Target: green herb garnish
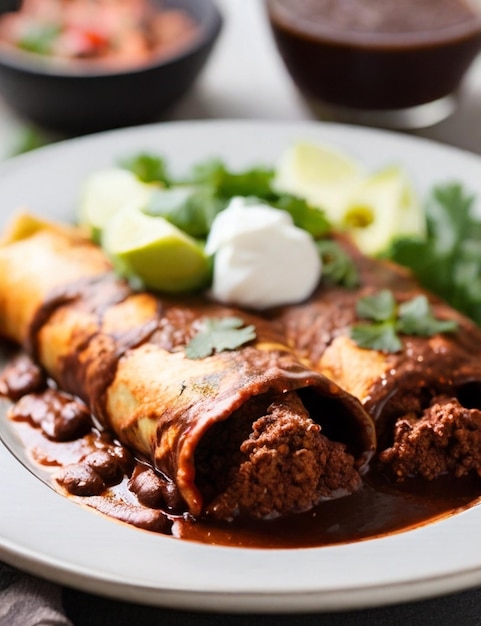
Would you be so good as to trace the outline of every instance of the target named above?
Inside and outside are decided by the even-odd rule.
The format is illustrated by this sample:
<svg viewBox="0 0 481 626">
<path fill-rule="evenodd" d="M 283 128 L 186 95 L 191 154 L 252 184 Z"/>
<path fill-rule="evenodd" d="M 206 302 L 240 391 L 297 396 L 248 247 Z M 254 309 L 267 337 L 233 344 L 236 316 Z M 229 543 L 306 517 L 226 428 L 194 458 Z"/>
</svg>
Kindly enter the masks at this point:
<svg viewBox="0 0 481 626">
<path fill-rule="evenodd" d="M 257 167 L 251 168 L 238 172 L 234 172 L 228 169 L 224 163 L 218 159 L 211 159 L 198 164 L 194 166 L 184 182 L 188 184 L 203 185 L 209 186 L 214 192 L 217 197 L 227 199 L 236 196 L 255 196 L 263 199 L 267 199 L 273 196 L 271 184 L 274 177 L 274 172 L 271 168 Z"/>
<path fill-rule="evenodd" d="M 425 205 L 426 227 L 426 237 L 407 237 L 394 240 L 385 255 L 394 261 L 411 269 L 422 286 L 437 294 L 452 306 L 472 319 L 481 327 L 481 221 L 473 215 L 474 198 L 466 193 L 462 186 L 458 184 L 434 187 Z"/>
<path fill-rule="evenodd" d="M 428 337 L 438 333 L 444 333 L 455 332 L 458 326 L 456 321 L 435 318 L 428 300 L 426 296 L 420 295 L 407 302 L 400 304 L 398 310 L 397 331 L 401 333 Z"/>
<path fill-rule="evenodd" d="M 18 47 L 26 51 L 41 55 L 48 55 L 52 54 L 52 48 L 55 41 L 60 35 L 62 31 L 61 26 L 55 23 L 45 23 L 30 26 L 26 31 L 22 33 L 17 43 Z"/>
<path fill-rule="evenodd" d="M 139 178 L 142 182 L 149 183 L 158 182 L 169 187 L 172 181 L 168 173 L 165 159 L 156 155 L 145 153 L 140 153 L 130 157 L 119 160 L 120 167 L 129 170 Z"/>
<path fill-rule="evenodd" d="M 329 239 L 322 239 L 316 242 L 316 243 L 322 262 L 322 277 L 323 281 L 333 284 L 337 284 L 351 289 L 355 287 L 359 284 L 359 276 L 357 268 L 352 258 L 342 248 L 336 241 Z"/>
<path fill-rule="evenodd" d="M 306 231 L 316 240 L 323 265 L 323 280 L 331 284 L 339 284 L 348 288 L 355 287 L 359 281 L 357 269 L 352 259 L 336 242 L 325 238 L 332 232 L 332 226 L 323 211 L 299 197 L 289 194 L 280 193 L 273 188 L 274 171 L 268 168 L 256 167 L 235 172 L 230 170 L 223 161 L 216 159 L 207 160 L 194 165 L 186 176 L 174 179 L 168 172 L 165 159 L 150 154 L 142 153 L 128 159 L 123 159 L 121 165 L 132 172 L 143 182 L 161 182 L 165 187 L 154 192 L 143 210 L 148 215 L 162 217 L 187 234 L 200 240 L 205 240 L 218 213 L 225 209 L 233 197 L 240 196 L 255 203 L 263 203 L 288 213 L 296 226 Z"/>
<path fill-rule="evenodd" d="M 397 334 L 394 325 L 388 321 L 387 322 L 369 323 L 360 323 L 352 326 L 351 331 L 351 338 L 357 345 L 363 348 L 382 351 L 383 352 L 394 353 L 401 350 L 402 344 Z"/>
<path fill-rule="evenodd" d="M 52 142 L 53 138 L 48 137 L 46 133 L 34 127 L 28 126 L 20 130 L 16 137 L 14 146 L 10 150 L 9 156 L 17 156 L 44 146 Z"/>
<path fill-rule="evenodd" d="M 210 159 L 194 165 L 185 177 L 175 178 L 168 173 L 165 159 L 148 153 L 143 153 L 121 160 L 120 165 L 133 173 L 143 182 L 161 182 L 166 188 L 154 194 L 145 212 L 151 215 L 163 217 L 191 236 L 205 238 L 217 213 L 225 208 L 234 196 L 250 197 L 254 200 L 288 212 L 291 216 L 295 225 L 307 231 L 316 239 L 324 236 L 332 230 L 331 225 L 323 211 L 311 205 L 301 198 L 289 194 L 279 193 L 273 188 L 274 170 L 260 166 L 235 172 L 229 169 L 224 162 L 218 159 Z"/>
<path fill-rule="evenodd" d="M 222 318 L 206 318 L 201 329 L 190 341 L 185 348 L 186 356 L 191 359 L 198 359 L 206 357 L 219 352 L 234 350 L 256 338 L 256 330 L 254 325 L 244 326 L 244 322 L 241 318 L 233 317 L 226 317 Z"/>
<path fill-rule="evenodd" d="M 332 227 L 324 212 L 306 202 L 305 200 L 298 197 L 286 194 L 282 194 L 268 201 L 270 205 L 289 213 L 295 225 L 311 234 L 316 239 L 326 236 L 332 229 Z"/>
<path fill-rule="evenodd" d="M 154 192 L 144 210 L 149 215 L 162 217 L 191 236 L 202 239 L 207 237 L 213 221 L 218 212 L 225 208 L 225 202 L 216 197 L 212 189 L 205 186 L 196 187 L 186 186 L 180 186 Z"/>
<path fill-rule="evenodd" d="M 394 318 L 396 313 L 396 301 L 393 294 L 390 290 L 384 289 L 371 296 L 362 297 L 358 301 L 356 307 L 356 311 L 359 317 L 377 322 L 381 322 L 390 320 Z"/>
<path fill-rule="evenodd" d="M 397 304 L 393 294 L 390 290 L 382 290 L 371 296 L 367 296 L 359 299 L 356 306 L 356 311 L 359 318 L 369 321 L 353 324 L 350 335 L 354 342 L 361 347 L 392 353 L 400 351 L 403 346 L 398 334 L 406 334 L 427 337 L 440 333 L 453 332 L 458 328 L 457 323 L 453 320 L 444 320 L 435 318 L 428 300 L 426 296 L 420 295 L 399 305 Z"/>
</svg>

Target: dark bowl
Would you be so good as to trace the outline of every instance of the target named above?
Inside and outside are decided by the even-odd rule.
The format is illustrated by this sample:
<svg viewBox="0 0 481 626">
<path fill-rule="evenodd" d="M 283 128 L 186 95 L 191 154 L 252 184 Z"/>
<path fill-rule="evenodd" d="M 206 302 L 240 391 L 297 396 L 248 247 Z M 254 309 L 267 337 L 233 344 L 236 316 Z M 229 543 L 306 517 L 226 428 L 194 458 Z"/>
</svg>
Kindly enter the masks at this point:
<svg viewBox="0 0 481 626">
<path fill-rule="evenodd" d="M 31 54 L 0 49 L 0 93 L 6 103 L 22 117 L 45 128 L 68 133 L 80 134 L 146 123 L 156 119 L 184 95 L 202 70 L 222 29 L 222 17 L 213 0 L 153 0 L 166 8 L 179 8 L 189 13 L 199 25 L 200 33 L 190 46 L 172 56 L 137 67 L 120 70 L 101 69 L 97 66 L 89 68 L 86 63 L 79 66 L 74 63 L 59 66 L 51 61 Z"/>
</svg>

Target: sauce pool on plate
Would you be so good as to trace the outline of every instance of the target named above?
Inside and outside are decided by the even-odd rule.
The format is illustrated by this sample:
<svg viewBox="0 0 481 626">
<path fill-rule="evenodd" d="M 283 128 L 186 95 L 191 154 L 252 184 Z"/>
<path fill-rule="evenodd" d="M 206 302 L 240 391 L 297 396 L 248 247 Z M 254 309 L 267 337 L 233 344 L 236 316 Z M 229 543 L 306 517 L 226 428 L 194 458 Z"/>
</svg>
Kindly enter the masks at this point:
<svg viewBox="0 0 481 626">
<path fill-rule="evenodd" d="M 53 488 L 79 504 L 87 506 L 113 519 L 147 531 L 170 535 L 176 538 L 215 545 L 266 549 L 315 547 L 360 541 L 414 528 L 459 512 L 479 501 L 479 480 L 475 477 L 456 478 L 446 475 L 432 481 L 412 480 L 396 485 L 373 467 L 365 478 L 362 489 L 348 497 L 323 502 L 308 512 L 271 520 L 236 519 L 232 522 L 221 522 L 206 518 L 194 520 L 181 512 L 182 508 L 169 481 L 149 467 L 142 459 L 134 458 L 131 453 L 108 433 L 99 431 L 87 414 L 85 406 L 75 398 L 49 387 L 36 366 L 27 359 L 22 357 L 9 363 L 0 380 L 0 395 L 15 401 L 10 407 L 8 425 L 21 441 L 30 460 L 29 465 L 39 467 L 38 473 Z"/>
</svg>

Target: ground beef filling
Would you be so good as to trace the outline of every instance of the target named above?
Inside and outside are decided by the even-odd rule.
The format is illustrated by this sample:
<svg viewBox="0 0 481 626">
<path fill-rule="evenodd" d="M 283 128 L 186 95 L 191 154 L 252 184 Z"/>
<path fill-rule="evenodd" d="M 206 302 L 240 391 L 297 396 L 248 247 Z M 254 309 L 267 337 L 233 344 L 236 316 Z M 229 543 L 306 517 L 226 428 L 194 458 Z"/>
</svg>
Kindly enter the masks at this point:
<svg viewBox="0 0 481 626">
<path fill-rule="evenodd" d="M 384 465 L 389 468 L 396 479 L 402 481 L 409 477 L 420 476 L 430 480 L 448 472 L 460 477 L 473 472 L 481 476 L 481 411 L 475 408 L 469 409 L 462 406 L 457 399 L 441 396 L 433 399 L 430 405 L 419 418 L 415 413 L 409 413 L 396 421 L 393 445 L 380 453 L 379 458 Z"/>
<path fill-rule="evenodd" d="M 273 518 L 310 509 L 320 501 L 350 494 L 361 486 L 361 479 L 355 467 L 354 458 L 347 453 L 343 444 L 329 440 L 321 432 L 321 427 L 311 419 L 301 400 L 294 391 L 283 395 L 254 397 L 224 422 L 216 424 L 207 434 L 196 453 L 196 481 L 207 503 L 206 511 L 208 515 L 217 519 L 229 520 L 237 516 L 247 516 L 257 518 Z M 252 415 L 260 416 L 253 421 Z"/>
</svg>

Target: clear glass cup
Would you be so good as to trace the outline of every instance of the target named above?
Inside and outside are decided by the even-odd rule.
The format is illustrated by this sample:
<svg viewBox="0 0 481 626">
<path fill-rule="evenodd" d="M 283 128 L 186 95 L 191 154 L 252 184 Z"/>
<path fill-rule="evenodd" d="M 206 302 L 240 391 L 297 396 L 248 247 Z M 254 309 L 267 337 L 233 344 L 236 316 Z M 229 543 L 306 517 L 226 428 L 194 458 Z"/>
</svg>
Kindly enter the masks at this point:
<svg viewBox="0 0 481 626">
<path fill-rule="evenodd" d="M 458 89 L 464 76 L 481 49 L 481 0 L 265 0 L 267 14 L 278 50 L 293 80 L 311 107 L 320 118 L 402 129 L 428 127 L 448 117 L 456 108 Z"/>
</svg>

